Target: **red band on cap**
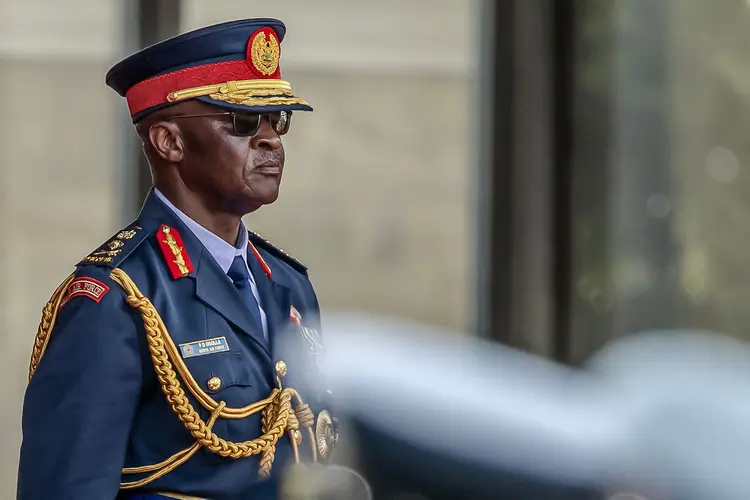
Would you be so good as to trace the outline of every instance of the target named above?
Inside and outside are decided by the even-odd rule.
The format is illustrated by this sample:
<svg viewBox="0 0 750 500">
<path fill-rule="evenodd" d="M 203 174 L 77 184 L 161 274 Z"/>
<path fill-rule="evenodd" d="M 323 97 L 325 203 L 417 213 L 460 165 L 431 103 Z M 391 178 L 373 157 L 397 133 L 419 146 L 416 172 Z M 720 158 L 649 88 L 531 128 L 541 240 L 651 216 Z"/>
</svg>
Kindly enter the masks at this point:
<svg viewBox="0 0 750 500">
<path fill-rule="evenodd" d="M 151 107 L 168 102 L 167 97 L 170 92 L 207 85 L 220 84 L 233 80 L 245 80 L 258 78 L 243 59 L 239 61 L 230 61 L 208 64 L 184 69 L 145 80 L 132 87 L 127 91 L 126 96 L 131 116 Z"/>
<path fill-rule="evenodd" d="M 125 93 L 131 116 L 152 107 L 169 102 L 166 97 L 172 92 L 209 85 L 215 85 L 237 80 L 279 79 L 281 75 L 279 61 L 281 50 L 276 33 L 270 28 L 262 28 L 249 37 L 244 60 L 227 61 L 207 64 L 186 68 L 154 77 L 140 82 L 132 87 Z"/>
</svg>

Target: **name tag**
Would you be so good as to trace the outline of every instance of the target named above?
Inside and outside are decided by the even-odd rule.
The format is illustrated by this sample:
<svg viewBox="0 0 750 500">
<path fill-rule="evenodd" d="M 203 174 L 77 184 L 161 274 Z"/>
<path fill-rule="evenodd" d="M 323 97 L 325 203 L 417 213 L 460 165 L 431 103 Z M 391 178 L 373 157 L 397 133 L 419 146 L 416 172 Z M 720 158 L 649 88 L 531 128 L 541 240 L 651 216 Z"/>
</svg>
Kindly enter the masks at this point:
<svg viewBox="0 0 750 500">
<path fill-rule="evenodd" d="M 229 347 L 225 337 L 218 337 L 216 338 L 201 340 L 178 345 L 183 358 L 187 358 L 222 352 L 229 351 Z"/>
</svg>

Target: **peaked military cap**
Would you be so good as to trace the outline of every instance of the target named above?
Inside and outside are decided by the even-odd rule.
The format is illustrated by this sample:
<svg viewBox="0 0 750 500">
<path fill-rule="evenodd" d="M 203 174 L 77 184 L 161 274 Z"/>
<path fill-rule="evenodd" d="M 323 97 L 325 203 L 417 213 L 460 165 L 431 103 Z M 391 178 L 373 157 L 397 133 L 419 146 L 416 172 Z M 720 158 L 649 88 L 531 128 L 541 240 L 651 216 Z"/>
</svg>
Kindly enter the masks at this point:
<svg viewBox="0 0 750 500">
<path fill-rule="evenodd" d="M 230 110 L 243 110 L 257 112 L 269 112 L 285 110 L 313 111 L 308 103 L 293 94 L 290 83 L 281 79 L 280 65 L 281 45 L 286 33 L 286 27 L 281 20 L 267 18 L 257 18 L 232 21 L 202 28 L 185 33 L 148 47 L 124 59 L 110 69 L 106 77 L 107 85 L 126 98 L 132 119 L 136 122 L 148 113 L 188 99 L 196 99 Z"/>
</svg>

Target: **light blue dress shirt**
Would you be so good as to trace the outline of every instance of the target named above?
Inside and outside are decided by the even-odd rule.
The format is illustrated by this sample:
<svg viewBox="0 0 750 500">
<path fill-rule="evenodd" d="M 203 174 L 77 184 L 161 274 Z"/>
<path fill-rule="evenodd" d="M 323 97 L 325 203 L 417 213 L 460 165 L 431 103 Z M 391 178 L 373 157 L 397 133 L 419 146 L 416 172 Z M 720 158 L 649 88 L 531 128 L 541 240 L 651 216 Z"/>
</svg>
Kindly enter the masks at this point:
<svg viewBox="0 0 750 500">
<path fill-rule="evenodd" d="M 199 224 L 181 211 L 168 200 L 158 189 L 154 188 L 154 193 L 169 209 L 173 211 L 198 239 L 213 257 L 225 274 L 227 273 L 236 256 L 241 256 L 248 270 L 252 292 L 259 306 L 261 320 L 264 336 L 268 339 L 267 319 L 261 303 L 255 279 L 247 263 L 248 253 L 248 232 L 243 223 L 241 222 L 239 234 L 239 240 L 236 246 L 230 244 L 225 241 Z"/>
</svg>

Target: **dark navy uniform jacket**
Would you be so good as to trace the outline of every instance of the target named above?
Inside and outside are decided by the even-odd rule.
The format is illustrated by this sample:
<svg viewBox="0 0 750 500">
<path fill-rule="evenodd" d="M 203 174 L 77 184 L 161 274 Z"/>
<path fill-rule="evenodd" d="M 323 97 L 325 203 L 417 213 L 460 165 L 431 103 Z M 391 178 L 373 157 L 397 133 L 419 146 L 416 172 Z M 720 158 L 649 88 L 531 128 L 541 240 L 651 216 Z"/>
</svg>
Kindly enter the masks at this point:
<svg viewBox="0 0 750 500">
<path fill-rule="evenodd" d="M 248 259 L 268 321 L 269 347 L 230 280 L 190 230 L 151 192 L 137 220 L 113 239 L 123 243 L 105 245 L 78 264 L 75 274 L 101 284 L 108 290 L 94 288 L 73 294 L 60 310 L 45 353 L 29 384 L 23 406 L 23 440 L 18 481 L 19 500 L 125 499 L 137 492 L 172 492 L 209 499 L 275 498 L 274 480 L 258 480 L 259 456 L 236 459 L 222 457 L 202 447 L 188 462 L 139 490 L 120 491 L 120 482 L 136 480 L 144 475 L 121 477 L 121 468 L 156 464 L 196 442 L 169 406 L 156 377 L 140 312 L 126 303 L 124 290 L 110 276 L 114 267 L 124 270 L 154 305 L 176 345 L 224 337 L 227 349 L 183 359 L 196 382 L 216 401 L 225 401 L 228 407 L 238 408 L 268 397 L 275 385 L 274 363 L 283 358 L 289 370 L 282 384 L 296 388 L 317 415 L 322 406 L 323 393 L 315 376 L 315 355 L 309 338 L 290 322 L 290 310 L 296 309 L 303 325 L 315 333 L 320 331 L 318 302 L 304 267 L 253 233 L 249 236 L 261 259 L 251 251 Z M 187 276 L 174 279 L 156 236 L 163 224 L 177 231 L 194 268 Z M 241 420 L 219 419 L 212 430 L 226 440 L 237 442 L 253 439 L 262 434 L 260 413 Z M 278 473 L 292 456 L 288 437 L 279 440 L 272 471 Z M 210 415 L 188 392 L 189 399 L 205 422 Z M 301 459 L 309 458 L 307 441 L 300 446 Z M 207 382 L 218 377 L 220 388 Z M 103 260 L 95 255 L 111 255 Z"/>
</svg>

